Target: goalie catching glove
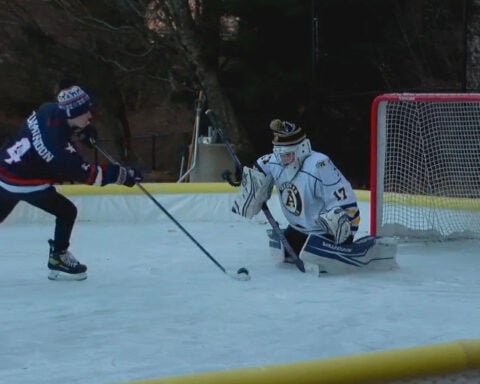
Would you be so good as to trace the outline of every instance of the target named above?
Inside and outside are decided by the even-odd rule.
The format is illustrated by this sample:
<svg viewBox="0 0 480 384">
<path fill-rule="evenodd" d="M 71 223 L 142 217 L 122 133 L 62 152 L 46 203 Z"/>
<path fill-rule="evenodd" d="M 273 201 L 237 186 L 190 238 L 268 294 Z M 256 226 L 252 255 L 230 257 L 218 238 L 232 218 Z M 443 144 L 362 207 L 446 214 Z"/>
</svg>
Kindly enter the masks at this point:
<svg viewBox="0 0 480 384">
<path fill-rule="evenodd" d="M 330 236 L 332 236 L 333 240 L 336 244 L 341 244 L 348 240 L 352 234 L 351 230 L 351 226 L 349 218 L 346 212 L 340 207 L 337 207 L 330 210 L 319 215 L 316 221 L 317 225 L 319 225 L 320 229 Z"/>
<path fill-rule="evenodd" d="M 232 211 L 237 214 L 246 218 L 250 219 L 260 212 L 262 206 L 271 196 L 273 188 L 273 179 L 271 175 L 267 176 L 258 170 L 247 167 L 243 167 L 242 181 L 238 195 L 235 199 Z"/>
</svg>

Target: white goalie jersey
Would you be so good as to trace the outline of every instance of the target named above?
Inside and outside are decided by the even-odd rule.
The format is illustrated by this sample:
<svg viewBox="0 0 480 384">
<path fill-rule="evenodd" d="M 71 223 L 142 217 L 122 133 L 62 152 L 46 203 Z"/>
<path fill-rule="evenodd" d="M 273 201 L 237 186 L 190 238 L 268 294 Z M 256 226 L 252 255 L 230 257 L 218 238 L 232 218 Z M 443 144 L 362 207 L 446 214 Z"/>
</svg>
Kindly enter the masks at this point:
<svg viewBox="0 0 480 384">
<path fill-rule="evenodd" d="M 301 232 L 307 233 L 324 231 L 318 222 L 318 215 L 337 207 L 343 208 L 347 214 L 351 224 L 351 229 L 353 236 L 358 229 L 360 217 L 355 194 L 350 183 L 337 168 L 327 155 L 313 151 L 304 161 L 300 169 L 293 178 L 285 172 L 285 168 L 278 162 L 276 156 L 272 154 L 265 155 L 258 159 L 255 166 L 267 176 L 271 175 L 278 192 L 282 210 L 290 225 Z"/>
</svg>

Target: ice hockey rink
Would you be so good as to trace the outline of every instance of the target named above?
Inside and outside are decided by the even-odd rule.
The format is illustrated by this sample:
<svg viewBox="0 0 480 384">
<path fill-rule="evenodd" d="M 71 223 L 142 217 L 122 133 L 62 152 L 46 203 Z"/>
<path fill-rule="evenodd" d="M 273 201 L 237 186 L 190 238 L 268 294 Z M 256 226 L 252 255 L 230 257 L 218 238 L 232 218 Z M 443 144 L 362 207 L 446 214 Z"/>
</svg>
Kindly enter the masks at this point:
<svg viewBox="0 0 480 384">
<path fill-rule="evenodd" d="M 88 265 L 88 279 L 80 282 L 48 281 L 47 273 L 48 240 L 53 234 L 53 218 L 24 205 L 18 206 L 10 218 L 0 226 L 1 277 L 0 282 L 0 384 L 49 384 L 60 383 L 105 384 L 295 362 L 433 344 L 480 337 L 480 265 L 478 241 L 400 244 L 397 256 L 399 269 L 392 271 L 316 277 L 313 273 L 302 274 L 291 265 L 276 266 L 270 257 L 266 232 L 270 225 L 260 217 L 251 222 L 235 216 L 230 211 L 233 193 L 206 193 L 182 194 L 154 193 L 155 197 L 217 261 L 232 273 L 241 267 L 249 268 L 251 281 L 236 281 L 222 272 L 194 243 L 143 194 L 119 195 L 70 195 L 79 208 L 79 220 L 73 232 L 71 250 L 78 259 Z M 369 234 L 369 202 L 364 200 L 360 205 L 363 218 L 358 236 Z M 272 199 L 271 212 L 284 225 L 278 208 Z"/>
</svg>

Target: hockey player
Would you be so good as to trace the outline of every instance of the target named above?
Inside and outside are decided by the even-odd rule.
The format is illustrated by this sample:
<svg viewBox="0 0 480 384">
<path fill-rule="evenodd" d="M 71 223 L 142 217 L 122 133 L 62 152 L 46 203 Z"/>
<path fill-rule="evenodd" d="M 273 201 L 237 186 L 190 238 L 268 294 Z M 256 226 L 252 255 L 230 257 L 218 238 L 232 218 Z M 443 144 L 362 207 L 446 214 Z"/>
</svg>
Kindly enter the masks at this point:
<svg viewBox="0 0 480 384">
<path fill-rule="evenodd" d="M 310 141 L 301 127 L 297 127 L 292 123 L 275 119 L 269 124 L 273 134 L 273 153 L 262 156 L 256 162 L 253 169 L 243 170 L 250 175 L 242 180 L 255 179 L 254 183 L 260 186 L 257 190 L 257 200 L 238 204 L 237 212 L 244 212 L 243 216 L 251 218 L 259 212 L 264 201 L 269 199 L 274 184 L 279 195 L 282 210 L 289 224 L 285 231 L 285 236 L 294 249 L 299 254 L 305 241 L 310 233 L 320 233 L 324 234 L 337 244 L 351 243 L 360 223 L 360 215 L 355 194 L 349 182 L 332 162 L 330 158 L 323 153 L 312 151 Z"/>
<path fill-rule="evenodd" d="M 24 201 L 55 216 L 56 220 L 53 240 L 49 240 L 50 249 L 48 262 L 49 278 L 53 280 L 61 277 L 79 280 L 85 279 L 87 267 L 81 263 L 68 251 L 72 229 L 77 215 L 77 208 L 70 200 L 56 191 L 54 184 L 73 181 L 93 185 L 121 184 L 130 187 L 143 179 L 138 169 L 111 164 L 102 166 L 86 162 L 77 151 L 72 137 L 76 135 L 87 144 L 91 144 L 91 139 L 96 139 L 96 129 L 90 122 L 92 117 L 91 110 L 92 105 L 89 95 L 77 86 L 72 86 L 59 92 L 56 103 L 52 102 L 43 105 L 25 120 L 15 138 L 2 147 L 0 154 L 0 222 L 4 221 L 12 211 L 19 201 Z"/>
<path fill-rule="evenodd" d="M 270 128 L 273 134 L 273 153 L 262 156 L 256 162 L 253 168 L 244 167 L 240 192 L 234 203 L 233 211 L 238 214 L 247 218 L 251 218 L 261 211 L 262 205 L 270 198 L 274 184 L 276 186 L 282 211 L 288 222 L 284 234 L 289 243 L 302 260 L 319 265 L 327 273 L 332 263 L 330 259 L 335 259 L 334 266 L 353 263 L 357 265 L 370 264 L 371 256 L 365 255 L 375 243 L 375 238 L 369 237 L 357 244 L 352 241 L 359 227 L 360 214 L 355 193 L 350 183 L 327 155 L 312 150 L 310 142 L 302 128 L 292 123 L 276 119 L 270 122 Z M 289 255 L 285 255 L 282 245 L 273 231 L 269 231 L 271 248 L 276 247 L 280 250 L 281 258 L 289 262 Z"/>
</svg>

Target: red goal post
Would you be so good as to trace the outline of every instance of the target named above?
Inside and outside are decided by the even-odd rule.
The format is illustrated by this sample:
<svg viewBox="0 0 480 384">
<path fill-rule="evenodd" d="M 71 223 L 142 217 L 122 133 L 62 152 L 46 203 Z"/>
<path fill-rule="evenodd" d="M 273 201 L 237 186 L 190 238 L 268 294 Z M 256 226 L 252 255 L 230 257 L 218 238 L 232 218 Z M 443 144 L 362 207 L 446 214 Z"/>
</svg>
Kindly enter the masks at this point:
<svg viewBox="0 0 480 384">
<path fill-rule="evenodd" d="M 370 230 L 372 235 L 436 239 L 457 238 L 480 238 L 480 94 L 421 94 L 404 93 L 379 95 L 371 104 L 371 136 L 370 191 L 371 197 Z"/>
</svg>

